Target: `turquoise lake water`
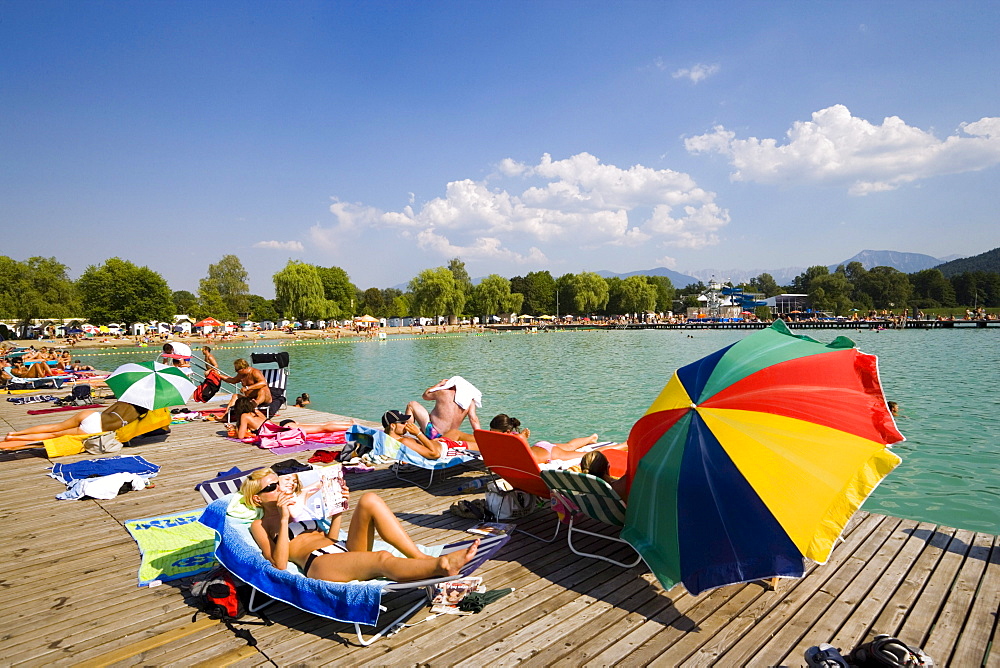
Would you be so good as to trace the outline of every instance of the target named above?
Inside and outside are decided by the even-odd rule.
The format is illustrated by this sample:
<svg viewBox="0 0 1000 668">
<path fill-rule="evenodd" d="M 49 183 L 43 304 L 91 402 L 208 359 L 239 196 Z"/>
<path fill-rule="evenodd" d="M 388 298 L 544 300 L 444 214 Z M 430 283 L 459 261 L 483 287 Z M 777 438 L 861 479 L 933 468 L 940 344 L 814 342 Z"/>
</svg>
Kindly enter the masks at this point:
<svg viewBox="0 0 1000 668">
<path fill-rule="evenodd" d="M 643 414 L 675 369 L 748 335 L 746 331 L 614 331 L 515 333 L 390 339 L 385 342 L 345 342 L 289 345 L 283 348 L 259 346 L 254 350 L 285 349 L 291 351 L 289 398 L 308 391 L 314 409 L 376 421 L 387 408 L 401 409 L 436 381 L 458 374 L 473 382 L 485 394 L 480 416 L 484 425 L 500 411 L 519 418 L 535 438 L 556 442 L 596 432 L 605 440 L 625 441 L 632 424 Z M 855 340 L 862 351 L 878 355 L 881 378 L 888 399 L 900 402 L 899 429 L 908 439 L 893 448 L 904 460 L 864 504 L 866 510 L 973 530 L 1000 534 L 1000 329 L 853 331 L 818 330 L 809 335 L 826 343 L 842 333 Z M 155 356 L 155 349 L 77 356 L 101 368 L 112 369 L 122 362 Z M 247 347 L 215 350 L 221 366 L 228 371 L 235 357 L 250 357 Z"/>
</svg>

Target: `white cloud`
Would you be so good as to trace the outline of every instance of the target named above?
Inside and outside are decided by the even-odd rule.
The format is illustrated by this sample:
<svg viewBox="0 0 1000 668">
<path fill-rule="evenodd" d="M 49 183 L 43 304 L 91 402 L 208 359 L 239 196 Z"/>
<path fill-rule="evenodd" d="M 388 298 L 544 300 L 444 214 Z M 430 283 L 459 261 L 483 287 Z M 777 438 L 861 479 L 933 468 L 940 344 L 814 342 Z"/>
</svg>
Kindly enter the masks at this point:
<svg viewBox="0 0 1000 668">
<path fill-rule="evenodd" d="M 685 78 L 689 79 L 695 84 L 719 72 L 721 68 L 718 64 L 713 64 L 709 65 L 700 63 L 688 68 L 684 68 L 674 71 L 671 76 L 676 79 Z"/>
<path fill-rule="evenodd" d="M 674 257 L 668 256 L 662 256 L 654 261 L 660 266 L 667 267 L 665 268 L 676 270 L 677 265 L 677 261 Z"/>
<path fill-rule="evenodd" d="M 843 105 L 835 105 L 813 113 L 811 121 L 798 121 L 786 132 L 788 142 L 782 145 L 772 138 L 736 139 L 736 134 L 718 125 L 710 133 L 686 139 L 685 146 L 690 153 L 714 152 L 725 155 L 736 170 L 732 175 L 733 180 L 766 183 L 794 183 L 803 181 L 847 186 L 853 196 L 895 189 L 906 183 L 937 176 L 985 169 L 1000 163 L 1000 118 L 986 118 L 959 126 L 960 133 L 939 141 L 933 134 L 909 125 L 897 116 L 886 117 L 880 126 L 857 118 Z"/>
<path fill-rule="evenodd" d="M 718 243 L 718 230 L 729 222 L 728 213 L 714 202 L 715 194 L 699 187 L 689 175 L 667 169 L 658 170 L 640 165 L 624 168 L 603 164 L 593 155 L 584 152 L 559 161 L 545 153 L 537 164 L 525 164 L 509 158 L 500 162 L 495 176 L 481 182 L 467 179 L 447 183 L 444 194 L 417 207 L 406 205 L 402 210 L 383 212 L 358 204 L 349 205 L 338 201 L 330 208 L 337 217 L 337 224 L 331 227 L 314 226 L 311 231 L 313 241 L 327 249 L 342 244 L 346 235 L 357 233 L 364 228 L 390 228 L 403 237 L 414 239 L 419 248 L 443 257 L 490 258 L 517 264 L 540 264 L 548 260 L 545 248 L 557 249 L 568 245 L 583 249 L 646 244 L 698 248 Z M 506 181 L 506 188 L 495 185 Z"/>
<path fill-rule="evenodd" d="M 305 249 L 302 243 L 298 241 L 260 241 L 254 244 L 253 247 L 258 248 L 278 250 L 297 252 L 301 252 Z"/>
</svg>

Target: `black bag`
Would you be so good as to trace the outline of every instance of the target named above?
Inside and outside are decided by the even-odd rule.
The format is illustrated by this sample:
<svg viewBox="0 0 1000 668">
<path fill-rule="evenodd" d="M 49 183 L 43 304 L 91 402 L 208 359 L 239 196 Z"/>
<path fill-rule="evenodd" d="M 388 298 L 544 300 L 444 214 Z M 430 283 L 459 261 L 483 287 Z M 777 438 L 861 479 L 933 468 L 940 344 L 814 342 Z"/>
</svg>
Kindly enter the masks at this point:
<svg viewBox="0 0 1000 668">
<path fill-rule="evenodd" d="M 195 596 L 198 607 L 212 618 L 216 618 L 226 621 L 231 621 L 241 618 L 246 612 L 246 608 L 240 596 L 233 576 L 225 568 L 217 568 L 209 573 L 205 580 L 194 582 L 191 587 L 191 594 Z"/>
<path fill-rule="evenodd" d="M 894 637 L 884 634 L 879 634 L 873 640 L 854 649 L 850 656 L 850 663 L 860 668 L 911 668 L 930 667 L 934 666 L 933 660 L 919 648 L 911 647 Z"/>
<path fill-rule="evenodd" d="M 347 462 L 356 457 L 361 457 L 371 452 L 374 448 L 374 437 L 369 434 L 358 433 L 350 435 L 353 437 L 347 441 L 340 452 L 337 456 L 337 461 L 343 463 Z"/>
</svg>

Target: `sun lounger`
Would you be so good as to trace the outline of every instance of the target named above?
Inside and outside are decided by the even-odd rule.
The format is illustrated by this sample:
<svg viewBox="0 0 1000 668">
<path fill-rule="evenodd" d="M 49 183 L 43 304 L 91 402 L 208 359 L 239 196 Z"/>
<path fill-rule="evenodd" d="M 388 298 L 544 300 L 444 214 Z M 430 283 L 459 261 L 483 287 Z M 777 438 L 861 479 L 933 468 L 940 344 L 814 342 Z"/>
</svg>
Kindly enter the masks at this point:
<svg viewBox="0 0 1000 668">
<path fill-rule="evenodd" d="M 383 430 L 353 424 L 348 430 L 346 436 L 349 441 L 358 441 L 369 437 L 372 441 L 372 454 L 379 456 L 396 459 L 395 472 L 397 478 L 408 482 L 412 482 L 423 489 L 429 488 L 433 482 L 436 472 L 462 465 L 476 463 L 482 460 L 476 451 L 466 451 L 461 454 L 442 457 L 436 460 L 428 459 L 422 456 L 391 438 L 387 437 Z M 429 479 L 425 485 L 416 480 L 401 473 L 408 467 L 403 464 L 430 471 Z"/>
<path fill-rule="evenodd" d="M 510 536 L 490 537 L 482 540 L 476 557 L 456 576 L 404 583 L 381 580 L 345 583 L 331 582 L 303 577 L 292 563 L 287 570 L 279 570 L 265 559 L 249 532 L 249 520 L 228 516 L 227 511 L 233 496 L 219 498 L 207 506 L 199 521 L 217 532 L 215 556 L 232 574 L 252 587 L 254 594 L 248 607 L 253 612 L 272 602 L 257 604 L 256 597 L 261 594 L 319 616 L 354 625 L 360 645 L 368 645 L 402 627 L 407 619 L 430 602 L 436 584 L 469 575 L 499 550 Z M 423 588 L 427 595 L 369 639 L 364 638 L 361 625 L 376 626 L 381 611 L 386 609 L 381 604 L 382 595 Z M 429 554 L 441 554 L 468 548 L 469 541 L 424 550 Z M 375 549 L 392 549 L 376 542 Z"/>
<path fill-rule="evenodd" d="M 591 475 L 569 471 L 541 470 L 541 477 L 554 496 L 560 497 L 565 506 L 578 508 L 580 512 L 594 520 L 621 528 L 625 523 L 626 506 L 619 496 L 606 481 Z M 577 549 L 572 542 L 574 532 L 628 545 L 624 540 L 603 534 L 584 530 L 574 526 L 576 518 L 570 513 L 567 538 L 568 545 L 575 554 L 598 559 L 626 568 L 637 565 L 643 557 L 637 555 L 634 561 L 627 563 L 617 561 L 601 554 L 584 552 Z"/>
</svg>

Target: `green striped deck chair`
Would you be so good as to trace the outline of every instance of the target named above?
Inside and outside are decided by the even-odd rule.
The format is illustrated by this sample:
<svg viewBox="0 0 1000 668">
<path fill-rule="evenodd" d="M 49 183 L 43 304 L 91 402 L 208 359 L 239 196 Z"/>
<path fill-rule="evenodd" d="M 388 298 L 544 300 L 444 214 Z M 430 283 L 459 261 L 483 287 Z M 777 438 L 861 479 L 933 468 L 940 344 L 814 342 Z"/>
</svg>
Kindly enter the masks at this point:
<svg viewBox="0 0 1000 668">
<path fill-rule="evenodd" d="M 619 527 L 624 527 L 626 507 L 623 501 L 606 481 L 591 475 L 567 471 L 551 470 L 541 470 L 541 477 L 553 494 L 568 502 L 570 507 L 575 506 L 585 515 L 599 522 Z M 570 515 L 568 532 L 568 545 L 574 554 L 599 559 L 625 568 L 637 565 L 643 559 L 638 554 L 632 563 L 623 563 L 600 554 L 583 552 L 577 549 L 573 544 L 573 532 L 580 533 L 619 543 L 629 544 L 624 540 L 574 527 L 574 516 Z"/>
</svg>

